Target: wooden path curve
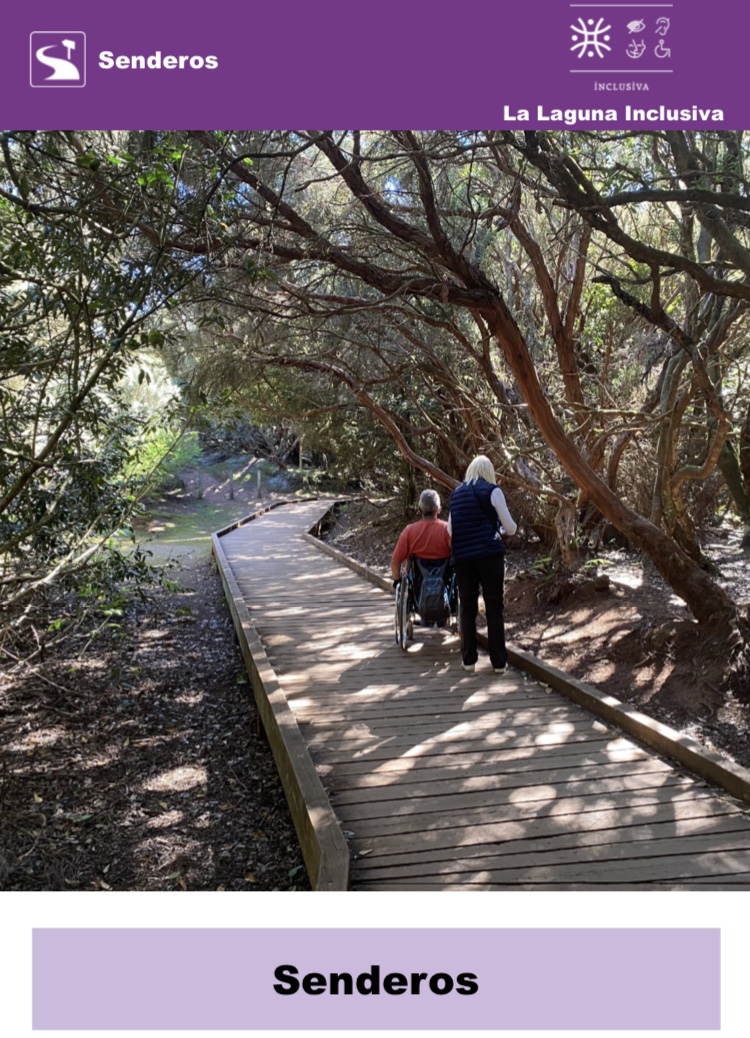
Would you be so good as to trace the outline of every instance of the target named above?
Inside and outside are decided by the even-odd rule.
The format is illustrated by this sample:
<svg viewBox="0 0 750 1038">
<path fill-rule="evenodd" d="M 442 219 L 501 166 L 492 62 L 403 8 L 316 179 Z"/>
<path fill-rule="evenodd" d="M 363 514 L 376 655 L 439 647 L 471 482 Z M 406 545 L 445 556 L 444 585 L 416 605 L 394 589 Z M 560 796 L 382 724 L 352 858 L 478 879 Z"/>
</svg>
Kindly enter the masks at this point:
<svg viewBox="0 0 750 1038">
<path fill-rule="evenodd" d="M 663 758 L 515 666 L 507 676 L 494 675 L 485 656 L 472 676 L 461 670 L 457 639 L 447 633 L 417 629 L 411 651 L 402 654 L 393 637 L 393 597 L 315 546 L 306 534 L 330 508 L 331 502 L 312 501 L 277 508 L 214 536 L 214 547 L 263 719 L 278 763 L 313 883 L 319 889 L 372 890 L 750 888 L 750 812 L 740 800 Z M 750 775 L 729 764 L 726 771 L 742 795 L 750 795 Z M 515 652 L 511 660 L 527 669 L 545 672 L 540 662 Z M 687 747 L 691 740 L 667 733 Z M 722 762 L 706 754 L 722 774 Z"/>
</svg>

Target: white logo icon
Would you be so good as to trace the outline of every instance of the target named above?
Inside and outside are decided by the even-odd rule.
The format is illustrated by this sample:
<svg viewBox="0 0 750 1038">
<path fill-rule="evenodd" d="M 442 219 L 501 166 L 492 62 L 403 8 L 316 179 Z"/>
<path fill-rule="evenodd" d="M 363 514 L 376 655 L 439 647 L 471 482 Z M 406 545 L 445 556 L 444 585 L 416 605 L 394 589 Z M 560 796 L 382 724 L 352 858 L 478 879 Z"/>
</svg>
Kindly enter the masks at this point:
<svg viewBox="0 0 750 1038">
<path fill-rule="evenodd" d="M 579 59 L 585 56 L 603 58 L 606 52 L 611 50 L 609 44 L 610 36 L 606 35 L 611 29 L 610 25 L 604 25 L 604 19 L 600 18 L 595 26 L 593 19 L 589 19 L 587 23 L 580 17 L 577 24 L 570 26 L 574 33 L 572 37 L 573 45 L 570 49 L 578 52 Z"/>
<path fill-rule="evenodd" d="M 56 45 L 42 47 L 37 50 L 35 56 L 37 60 L 53 69 L 52 74 L 46 77 L 48 81 L 56 80 L 79 81 L 81 77 L 78 69 L 70 60 L 71 53 L 76 47 L 75 41 L 67 40 L 61 40 L 61 45 L 66 51 L 66 60 L 49 53 L 59 50 Z"/>
<path fill-rule="evenodd" d="M 670 26 L 670 19 L 665 17 L 661 17 L 657 19 L 657 27 L 655 30 L 655 32 L 663 37 L 665 36 L 669 30 Z"/>
<path fill-rule="evenodd" d="M 31 87 L 85 86 L 86 50 L 86 38 L 84 32 L 74 31 L 39 31 L 30 33 L 31 55 Z"/>
</svg>

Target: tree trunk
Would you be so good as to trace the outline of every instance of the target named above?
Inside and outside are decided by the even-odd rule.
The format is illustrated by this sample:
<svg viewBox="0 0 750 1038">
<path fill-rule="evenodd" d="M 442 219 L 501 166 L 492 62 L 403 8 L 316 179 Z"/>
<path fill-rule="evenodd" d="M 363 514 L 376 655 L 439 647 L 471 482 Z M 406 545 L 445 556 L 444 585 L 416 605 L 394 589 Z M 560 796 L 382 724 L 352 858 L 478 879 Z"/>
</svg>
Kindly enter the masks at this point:
<svg viewBox="0 0 750 1038">
<path fill-rule="evenodd" d="M 736 605 L 723 590 L 660 529 L 625 505 L 589 467 L 554 415 L 538 378 L 534 364 L 521 333 L 502 299 L 495 297 L 486 315 L 486 319 L 501 346 L 526 402 L 543 437 L 580 489 L 596 506 L 609 521 L 647 555 L 678 596 L 684 600 L 698 621 L 711 626 L 734 626 L 738 617 Z"/>
<path fill-rule="evenodd" d="M 750 496 L 734 447 L 730 441 L 726 441 L 719 456 L 717 463 L 739 516 L 744 526 L 742 545 L 744 547 L 750 546 Z"/>
</svg>

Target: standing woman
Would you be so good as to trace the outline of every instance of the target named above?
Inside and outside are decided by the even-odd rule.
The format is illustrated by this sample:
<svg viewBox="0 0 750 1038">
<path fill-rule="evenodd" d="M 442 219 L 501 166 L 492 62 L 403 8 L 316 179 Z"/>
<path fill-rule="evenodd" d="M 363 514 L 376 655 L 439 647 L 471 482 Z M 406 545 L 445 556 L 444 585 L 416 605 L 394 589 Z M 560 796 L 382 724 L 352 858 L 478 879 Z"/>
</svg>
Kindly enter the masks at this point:
<svg viewBox="0 0 750 1038">
<path fill-rule="evenodd" d="M 501 534 L 501 527 L 509 536 L 515 533 L 517 525 L 510 515 L 502 490 L 497 486 L 494 468 L 488 457 L 479 455 L 471 462 L 466 471 L 464 482 L 455 489 L 451 497 L 451 511 L 448 526 L 452 541 L 452 553 L 459 592 L 462 668 L 473 673 L 478 656 L 476 628 L 479 591 L 481 586 L 487 618 L 490 660 L 496 673 L 504 673 L 507 663 L 503 610 L 505 546 Z"/>
</svg>

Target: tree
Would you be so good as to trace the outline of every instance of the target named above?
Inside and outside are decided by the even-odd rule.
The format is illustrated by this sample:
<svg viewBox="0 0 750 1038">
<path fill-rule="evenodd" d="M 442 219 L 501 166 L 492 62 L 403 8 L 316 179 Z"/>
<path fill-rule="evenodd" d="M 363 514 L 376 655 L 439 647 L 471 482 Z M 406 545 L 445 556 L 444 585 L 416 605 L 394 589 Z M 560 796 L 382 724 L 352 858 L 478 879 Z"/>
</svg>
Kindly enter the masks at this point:
<svg viewBox="0 0 750 1038">
<path fill-rule="evenodd" d="M 143 553 L 123 554 L 110 543 L 113 534 L 127 523 L 143 485 L 130 475 L 133 455 L 148 432 L 148 423 L 127 402 L 122 378 L 143 348 L 154 348 L 164 337 L 153 325 L 153 317 L 170 304 L 195 274 L 171 263 L 162 241 L 139 230 L 146 220 L 153 224 L 152 194 L 164 188 L 162 158 L 137 163 L 115 136 L 29 133 L 1 134 L 2 175 L 0 182 L 0 479 L 0 596 L 4 608 L 15 608 L 16 625 L 28 620 L 36 594 L 57 584 L 78 588 L 95 563 L 101 583 L 145 575 Z"/>
<path fill-rule="evenodd" d="M 475 329 L 463 344 L 463 355 L 481 375 L 496 407 L 508 406 L 502 370 L 508 370 L 538 433 L 581 495 L 646 554 L 701 622 L 736 633 L 744 621 L 735 604 L 658 521 L 636 511 L 603 479 L 595 442 L 614 431 L 593 427 L 580 373 L 584 366 L 576 344 L 591 236 L 601 237 L 606 220 L 590 216 L 589 197 L 583 187 L 570 188 L 565 207 L 577 214 L 574 222 L 549 220 L 546 233 L 558 243 L 575 242 L 568 252 L 578 257 L 567 274 L 546 244 L 541 246 L 521 203 L 526 198 L 547 213 L 559 199 L 561 177 L 548 154 L 553 150 L 560 165 L 570 161 L 563 138 L 542 149 L 537 136 L 519 141 L 514 135 L 452 134 L 338 134 L 317 131 L 230 140 L 200 133 L 195 138 L 233 183 L 244 235 L 235 239 L 235 271 L 252 256 L 253 265 L 266 264 L 274 271 L 273 287 L 254 285 L 242 304 L 280 328 L 320 304 L 366 310 L 407 307 L 412 317 L 433 307 L 445 315 L 465 314 Z M 608 268 L 603 250 L 597 264 L 621 303 L 670 341 L 668 364 L 675 348 L 687 353 L 701 405 L 713 419 L 704 457 L 669 487 L 674 500 L 681 479 L 712 471 L 730 424 L 702 352 L 652 291 L 650 304 L 642 304 Z M 709 326 L 718 343 L 726 342 L 724 331 L 741 318 L 748 289 L 733 277 L 720 277 L 677 249 L 668 252 L 626 233 L 610 236 L 622 251 L 610 262 L 653 269 L 652 289 L 663 281 L 659 262 L 690 276 L 697 290 L 714 293 L 725 288 L 729 309 Z M 304 348 L 266 360 L 331 374 L 378 415 L 410 461 L 437 479 L 437 466 L 401 438 L 392 414 L 369 397 L 361 376 L 314 354 L 307 339 Z M 499 280 L 522 257 L 533 277 L 535 300 L 542 300 L 544 319 L 560 365 L 554 375 L 535 349 L 533 299 L 525 312 L 520 302 L 529 285 Z M 486 258 L 506 244 L 506 270 Z M 238 273 L 230 288 L 238 304 L 241 289 Z M 535 167 L 545 175 L 529 178 Z M 562 377 L 563 401 L 556 390 Z M 675 453 L 664 447 L 665 461 Z"/>
<path fill-rule="evenodd" d="M 408 463 L 447 487 L 453 485 L 469 456 L 489 452 L 541 531 L 554 526 L 567 563 L 574 566 L 574 532 L 603 516 L 646 553 L 701 623 L 714 626 L 745 650 L 747 618 L 702 567 L 694 520 L 697 488 L 713 473 L 739 416 L 746 416 L 747 222 L 741 136 L 685 135 L 351 132 L 201 133 L 135 135 L 118 169 L 133 193 L 101 177 L 103 143 L 96 139 L 82 155 L 91 193 L 85 200 L 87 227 L 102 227 L 130 247 L 153 250 L 161 288 L 174 285 L 196 331 L 178 363 L 206 386 L 244 384 L 254 401 L 309 422 L 343 420 L 356 405 L 378 424 Z M 747 466 L 739 437 L 735 454 L 742 479 Z"/>
<path fill-rule="evenodd" d="M 633 135 L 574 135 L 561 141 L 554 135 L 504 135 L 506 141 L 539 169 L 556 192 L 558 203 L 578 213 L 590 228 L 605 237 L 616 251 L 622 272 L 609 271 L 600 278 L 633 312 L 664 334 L 670 346 L 663 373 L 657 474 L 651 519 L 664 525 L 695 558 L 700 554 L 684 501 L 684 487 L 691 481 L 705 479 L 718 463 L 746 528 L 745 541 L 750 543 L 750 485 L 739 465 L 732 435 L 733 424 L 742 421 L 743 397 L 735 398 L 734 406 L 725 399 L 725 390 L 748 355 L 747 310 L 750 301 L 748 231 L 750 224 L 750 201 L 743 166 L 745 148 L 742 133 L 719 132 L 702 134 L 672 131 Z M 704 411 L 704 442 L 695 448 L 690 462 L 681 461 L 678 447 L 683 419 L 696 404 Z M 665 229 L 660 241 L 655 239 L 652 228 L 656 222 Z"/>
</svg>

